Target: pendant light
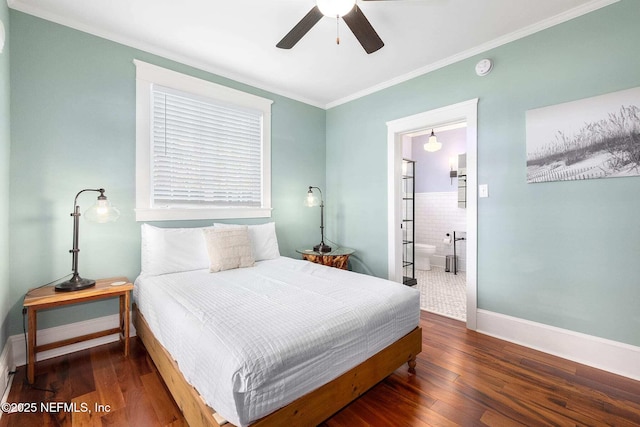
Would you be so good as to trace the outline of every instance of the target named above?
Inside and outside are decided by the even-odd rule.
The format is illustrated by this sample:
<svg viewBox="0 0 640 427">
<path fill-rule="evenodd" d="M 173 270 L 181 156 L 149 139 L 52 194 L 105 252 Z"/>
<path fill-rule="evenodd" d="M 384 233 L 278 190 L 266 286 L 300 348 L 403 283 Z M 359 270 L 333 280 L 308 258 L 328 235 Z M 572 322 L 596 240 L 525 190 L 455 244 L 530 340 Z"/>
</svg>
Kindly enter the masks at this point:
<svg viewBox="0 0 640 427">
<path fill-rule="evenodd" d="M 430 152 L 434 152 L 440 150 L 442 147 L 442 143 L 438 142 L 433 130 L 432 128 L 432 131 L 427 143 L 424 144 L 424 150 Z"/>
</svg>

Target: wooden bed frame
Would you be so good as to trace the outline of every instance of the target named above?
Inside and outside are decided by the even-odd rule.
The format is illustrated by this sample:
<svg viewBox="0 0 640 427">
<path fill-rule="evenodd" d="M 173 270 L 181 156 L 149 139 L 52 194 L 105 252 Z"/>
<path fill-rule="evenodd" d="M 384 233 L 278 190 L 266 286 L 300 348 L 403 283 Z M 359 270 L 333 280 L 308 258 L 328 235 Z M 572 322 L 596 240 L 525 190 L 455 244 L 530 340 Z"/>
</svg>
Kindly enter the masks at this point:
<svg viewBox="0 0 640 427">
<path fill-rule="evenodd" d="M 414 330 L 360 364 L 328 383 L 301 397 L 284 407 L 254 422 L 251 427 L 292 425 L 301 426 L 316 426 L 357 398 L 373 386 L 392 373 L 404 363 L 408 363 L 409 372 L 415 373 L 416 357 L 421 350 L 422 342 L 422 329 L 418 326 Z M 133 310 L 133 317 L 137 335 L 143 343 L 190 427 L 208 427 L 231 426 L 210 407 L 206 404 L 195 388 L 185 380 L 176 363 L 167 351 L 156 339 L 143 316 L 134 303 Z"/>
</svg>

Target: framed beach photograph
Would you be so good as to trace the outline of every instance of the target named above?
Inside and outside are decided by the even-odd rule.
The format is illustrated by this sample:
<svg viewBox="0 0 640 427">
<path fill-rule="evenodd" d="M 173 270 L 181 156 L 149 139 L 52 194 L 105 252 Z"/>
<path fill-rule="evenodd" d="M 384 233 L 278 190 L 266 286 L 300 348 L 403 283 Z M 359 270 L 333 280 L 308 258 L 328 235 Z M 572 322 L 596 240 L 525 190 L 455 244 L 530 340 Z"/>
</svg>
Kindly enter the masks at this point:
<svg viewBox="0 0 640 427">
<path fill-rule="evenodd" d="M 640 87 L 551 106 L 526 111 L 527 182 L 531 183 L 616 177 L 640 176 Z"/>
</svg>

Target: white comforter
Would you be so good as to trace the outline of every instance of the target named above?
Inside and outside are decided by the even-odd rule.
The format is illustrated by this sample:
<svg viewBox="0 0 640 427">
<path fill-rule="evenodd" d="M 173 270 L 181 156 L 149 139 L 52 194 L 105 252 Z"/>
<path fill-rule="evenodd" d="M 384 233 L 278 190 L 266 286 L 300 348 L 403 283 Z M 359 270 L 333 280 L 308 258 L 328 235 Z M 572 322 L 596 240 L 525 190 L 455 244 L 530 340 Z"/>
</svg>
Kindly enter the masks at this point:
<svg viewBox="0 0 640 427">
<path fill-rule="evenodd" d="M 176 361 L 185 377 L 199 392 L 208 404 L 229 421 L 243 427 L 337 377 L 409 332 L 419 324 L 419 292 L 413 289 L 382 279 L 323 266 L 305 261 L 282 257 L 273 260 L 259 262 L 253 267 L 213 273 L 203 270 L 152 276 L 139 276 L 135 282 L 134 298 L 155 336 Z"/>
</svg>

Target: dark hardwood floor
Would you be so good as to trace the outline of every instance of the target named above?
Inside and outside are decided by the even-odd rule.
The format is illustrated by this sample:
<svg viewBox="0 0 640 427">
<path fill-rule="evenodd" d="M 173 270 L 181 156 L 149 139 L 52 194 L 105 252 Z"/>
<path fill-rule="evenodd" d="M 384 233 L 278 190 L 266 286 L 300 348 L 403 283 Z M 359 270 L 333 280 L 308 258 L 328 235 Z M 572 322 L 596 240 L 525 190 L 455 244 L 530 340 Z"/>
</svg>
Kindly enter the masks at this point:
<svg viewBox="0 0 640 427">
<path fill-rule="evenodd" d="M 406 365 L 324 423 L 323 427 L 488 425 L 493 426 L 561 426 L 640 425 L 640 382 L 618 376 L 466 330 L 463 323 L 423 312 L 421 318 L 423 330 L 423 351 L 418 357 L 416 375 L 408 374 Z M 186 424 L 141 343 L 133 337 L 130 357 L 125 359 L 119 343 L 106 345 L 37 363 L 35 389 L 25 383 L 25 368 L 19 367 L 7 402 L 61 402 L 46 412 L 4 414 L 0 420 L 0 426 L 181 426 Z M 64 406 L 76 403 L 76 412 Z"/>
</svg>

